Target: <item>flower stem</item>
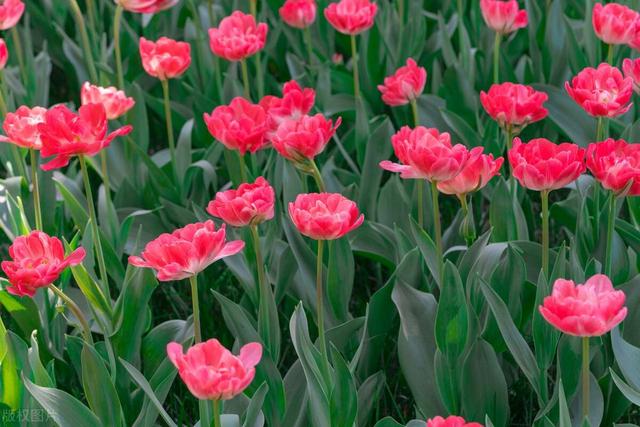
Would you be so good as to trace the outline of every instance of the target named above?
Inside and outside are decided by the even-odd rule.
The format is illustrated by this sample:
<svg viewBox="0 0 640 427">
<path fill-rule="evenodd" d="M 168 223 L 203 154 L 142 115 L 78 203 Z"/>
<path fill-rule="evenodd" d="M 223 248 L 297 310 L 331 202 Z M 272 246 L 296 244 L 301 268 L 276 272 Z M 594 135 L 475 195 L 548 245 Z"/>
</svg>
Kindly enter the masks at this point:
<svg viewBox="0 0 640 427">
<path fill-rule="evenodd" d="M 84 18 L 81 10 L 76 0 L 69 0 L 70 5 L 73 12 L 77 27 L 80 34 L 82 47 L 84 52 L 85 59 L 91 82 L 98 83 L 98 77 L 93 58 Z"/>
<path fill-rule="evenodd" d="M 612 191 L 609 198 L 609 205 L 608 220 L 607 229 L 606 246 L 605 257 L 604 274 L 610 278 L 612 271 L 612 252 L 613 240 L 615 221 L 616 220 L 615 216 L 616 198 L 615 194 Z"/>
<path fill-rule="evenodd" d="M 96 12 L 96 8 L 94 0 L 86 0 L 85 3 L 86 3 L 88 19 L 89 28 L 95 41 L 97 36 L 97 27 Z"/>
<path fill-rule="evenodd" d="M 604 134 L 604 117 L 600 115 L 597 119 L 596 134 L 596 141 L 598 142 L 603 141 L 605 137 Z"/>
<path fill-rule="evenodd" d="M 359 66 L 358 64 L 359 60 L 357 50 L 356 35 L 350 35 L 351 40 L 352 60 L 353 73 L 354 85 L 354 95 L 356 99 L 360 99 L 360 93 L 359 70 Z"/>
<path fill-rule="evenodd" d="M 11 30 L 11 34 L 13 43 L 15 47 L 15 51 L 19 66 L 22 82 L 26 88 L 28 81 L 28 75 L 25 62 L 21 39 L 16 25 Z"/>
<path fill-rule="evenodd" d="M 439 193 L 437 188 L 437 184 L 436 180 L 431 182 L 432 203 L 433 211 L 434 229 L 436 248 L 439 266 L 439 272 L 440 278 L 442 278 L 444 261 L 443 259 L 442 236 L 438 197 Z"/>
<path fill-rule="evenodd" d="M 542 216 L 542 266 L 543 272 L 546 278 L 548 278 L 549 272 L 549 215 L 548 206 L 549 190 L 541 190 Z"/>
<path fill-rule="evenodd" d="M 398 13 L 400 21 L 400 26 L 402 27 L 404 23 L 405 9 L 405 1 L 403 0 L 398 0 Z"/>
<path fill-rule="evenodd" d="M 102 247 L 100 235 L 94 203 L 86 160 L 83 155 L 78 155 L 79 161 L 83 178 L 84 185 L 92 231 L 95 251 L 100 273 L 103 290 L 108 299 L 110 298 L 109 285 L 105 261 Z"/>
<path fill-rule="evenodd" d="M 35 216 L 36 230 L 43 230 L 42 212 L 41 210 L 40 195 L 38 177 L 38 163 L 35 149 L 31 147 L 30 151 L 31 173 L 31 178 L 33 191 L 34 205 Z"/>
<path fill-rule="evenodd" d="M 418 224 L 421 229 L 425 228 L 424 227 L 424 181 L 419 178 L 416 184 L 417 194 L 417 202 L 418 214 L 417 212 L 418 220 Z"/>
<path fill-rule="evenodd" d="M 420 125 L 419 112 L 416 99 L 411 99 L 410 103 L 411 107 L 414 124 L 415 127 L 418 127 Z"/>
<path fill-rule="evenodd" d="M 172 168 L 174 172 L 174 175 L 177 179 L 176 168 L 176 162 L 175 143 L 173 131 L 172 115 L 171 112 L 170 100 L 169 81 L 166 79 L 162 79 L 161 82 L 164 98 L 164 105 L 165 117 L 166 123 L 167 135 L 169 146 Z"/>
<path fill-rule="evenodd" d="M 582 337 L 582 409 L 583 421 L 589 419 L 590 393 L 590 368 L 589 341 L 589 337 Z"/>
<path fill-rule="evenodd" d="M 108 164 L 107 159 L 106 148 L 100 152 L 102 178 L 105 192 L 105 196 L 109 206 L 111 204 L 111 198 L 110 181 L 108 171 Z"/>
<path fill-rule="evenodd" d="M 260 52 L 256 52 L 255 57 L 256 75 L 258 90 L 258 96 L 261 100 L 264 96 L 264 79 Z"/>
<path fill-rule="evenodd" d="M 125 86 L 123 71 L 122 60 L 122 56 L 120 42 L 120 31 L 123 12 L 124 9 L 119 2 L 115 11 L 113 27 L 114 53 L 115 51 L 116 69 L 118 89 L 125 90 L 124 84 Z"/>
<path fill-rule="evenodd" d="M 218 400 L 214 400 L 212 401 L 213 405 L 213 417 L 214 427 L 221 427 L 221 422 L 220 405 L 220 401 Z"/>
<path fill-rule="evenodd" d="M 258 327 L 259 333 L 263 340 L 263 342 L 269 346 L 272 341 L 269 335 L 269 300 L 271 297 L 270 286 L 266 279 L 266 275 L 264 263 L 260 246 L 260 240 L 257 225 L 251 225 L 250 229 L 252 237 L 256 260 L 256 267 L 258 275 L 259 292 Z M 270 352 L 276 349 L 269 348 Z"/>
<path fill-rule="evenodd" d="M 251 15 L 255 18 L 257 17 L 257 0 L 250 0 L 250 11 Z"/>
<path fill-rule="evenodd" d="M 248 100 L 250 100 L 250 87 L 249 83 L 248 70 L 246 60 L 242 59 L 244 60 L 241 60 L 241 67 L 242 75 L 244 90 L 244 97 Z"/>
<path fill-rule="evenodd" d="M 215 13 L 213 4 L 213 0 L 208 0 L 208 6 L 207 10 L 208 10 L 209 23 L 212 28 L 215 24 Z"/>
<path fill-rule="evenodd" d="M 317 245 L 316 293 L 318 337 L 321 355 L 323 363 L 323 373 L 327 379 L 329 375 L 329 369 L 328 358 L 324 325 L 324 317 L 323 298 L 324 294 L 323 285 L 323 258 L 324 240 L 318 240 Z"/>
<path fill-rule="evenodd" d="M 53 292 L 62 300 L 64 301 L 66 305 L 80 323 L 82 328 L 82 332 L 86 342 L 90 344 L 94 344 L 93 343 L 90 326 L 80 309 L 75 302 L 60 289 L 51 283 L 48 287 Z"/>
<path fill-rule="evenodd" d="M 326 188 L 322 177 L 319 169 L 318 169 L 317 165 L 313 159 L 311 159 L 310 162 L 311 173 L 316 183 L 319 192 L 325 192 Z"/>
<path fill-rule="evenodd" d="M 307 27 L 304 30 L 303 34 L 304 40 L 306 46 L 308 58 L 308 65 L 311 67 L 313 64 L 313 47 L 310 29 L 311 28 Z"/>
<path fill-rule="evenodd" d="M 502 36 L 499 32 L 496 32 L 494 43 L 493 68 L 493 80 L 496 85 L 499 81 L 499 66 L 500 48 Z"/>
<path fill-rule="evenodd" d="M 615 45 L 613 44 L 609 44 L 608 49 L 607 59 L 607 63 L 610 65 L 615 66 L 613 62 L 614 60 L 614 53 Z"/>
<path fill-rule="evenodd" d="M 467 201 L 467 194 L 463 194 L 459 196 L 462 208 L 464 217 L 462 224 L 462 234 L 468 247 L 471 247 L 475 239 L 475 228 L 474 223 L 473 212 L 469 209 L 469 205 Z"/>
<path fill-rule="evenodd" d="M 194 321 L 194 339 L 196 344 L 202 342 L 200 319 L 199 299 L 198 292 L 197 279 L 197 275 L 192 275 L 189 279 L 191 287 L 192 301 L 192 306 Z"/>
<path fill-rule="evenodd" d="M 240 153 L 240 151 L 235 150 L 237 154 L 239 163 L 240 173 L 242 183 L 247 183 L 248 181 L 247 170 L 244 155 Z"/>
</svg>

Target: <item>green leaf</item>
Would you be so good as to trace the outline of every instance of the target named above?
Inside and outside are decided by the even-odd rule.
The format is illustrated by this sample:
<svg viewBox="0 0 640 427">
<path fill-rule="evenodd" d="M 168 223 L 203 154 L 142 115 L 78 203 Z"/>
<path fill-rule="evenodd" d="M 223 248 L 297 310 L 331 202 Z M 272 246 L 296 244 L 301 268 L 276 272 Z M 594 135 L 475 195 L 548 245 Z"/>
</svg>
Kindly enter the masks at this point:
<svg viewBox="0 0 640 427">
<path fill-rule="evenodd" d="M 620 333 L 619 326 L 611 330 L 611 342 L 616 361 L 625 379 L 636 389 L 640 389 L 640 372 L 638 368 L 640 365 L 640 349 L 630 344 L 623 339 Z"/>
<path fill-rule="evenodd" d="M 244 420 L 243 427 L 254 427 L 256 424 L 262 408 L 265 398 L 265 397 L 268 392 L 269 388 L 266 382 L 263 382 L 254 394 L 251 399 L 249 406 L 246 411 L 246 415 Z"/>
<path fill-rule="evenodd" d="M 463 356 L 468 339 L 468 328 L 469 318 L 466 298 L 460 277 L 456 268 L 451 262 L 447 261 L 444 268 L 443 284 L 437 311 L 435 323 L 435 337 L 438 348 L 448 360 L 452 366 Z"/>
<path fill-rule="evenodd" d="M 336 319 L 340 322 L 348 321 L 349 309 L 348 305 L 351 298 L 354 276 L 355 265 L 351 247 L 346 237 L 328 242 L 329 260 L 327 278 L 327 292 L 329 304 Z"/>
<path fill-rule="evenodd" d="M 54 387 L 55 385 L 46 369 L 42 364 L 40 357 L 39 345 L 37 339 L 37 331 L 34 330 L 31 335 L 31 347 L 28 351 L 28 355 L 29 365 L 31 369 L 32 375 L 37 385 L 48 387 Z M 0 357 L 0 366 L 2 362 L 2 357 Z M 0 335 L 2 335 L 2 331 L 0 328 Z"/>
<path fill-rule="evenodd" d="M 111 381 L 109 373 L 102 359 L 92 347 L 85 343 L 81 354 L 82 368 L 82 381 L 86 397 L 90 407 L 100 419 L 104 427 L 115 427 L 124 425 L 123 413 L 119 399 L 114 386 Z"/>
<path fill-rule="evenodd" d="M 331 358 L 333 362 L 334 371 L 333 382 L 333 388 L 331 392 L 329 406 L 330 406 L 331 426 L 353 426 L 355 421 L 358 410 L 358 404 L 355 380 L 350 370 L 348 365 L 338 350 L 331 344 Z"/>
</svg>

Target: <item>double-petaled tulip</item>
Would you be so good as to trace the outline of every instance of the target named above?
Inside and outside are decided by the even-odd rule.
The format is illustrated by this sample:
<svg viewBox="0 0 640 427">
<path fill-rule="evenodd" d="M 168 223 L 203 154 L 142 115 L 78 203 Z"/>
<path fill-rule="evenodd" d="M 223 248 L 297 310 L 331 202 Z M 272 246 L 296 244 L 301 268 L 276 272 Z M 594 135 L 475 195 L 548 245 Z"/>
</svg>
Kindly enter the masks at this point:
<svg viewBox="0 0 640 427">
<path fill-rule="evenodd" d="M 413 58 L 409 58 L 404 66 L 400 67 L 393 75 L 385 78 L 383 85 L 379 85 L 378 88 L 382 95 L 382 99 L 387 105 L 394 106 L 405 105 L 417 99 L 422 93 L 426 84 L 427 72 L 423 67 L 419 67 Z"/>
<path fill-rule="evenodd" d="M 364 220 L 364 215 L 360 214 L 356 203 L 337 193 L 311 193 L 307 194 L 299 194 L 293 202 L 289 203 L 288 210 L 292 221 L 301 234 L 316 240 L 332 240 L 337 239 L 360 226 Z"/>
<path fill-rule="evenodd" d="M 129 263 L 137 267 L 150 268 L 156 271 L 157 279 L 161 281 L 175 281 L 195 276 L 217 260 L 234 255 L 244 249 L 244 242 L 239 240 L 226 242 L 226 232 L 224 224 L 216 230 L 214 222 L 210 220 L 202 223 L 193 223 L 169 233 L 164 233 L 146 245 L 140 256 L 129 256 Z"/>
<path fill-rule="evenodd" d="M 253 184 L 243 183 L 238 188 L 216 193 L 215 199 L 210 202 L 207 208 L 207 212 L 214 217 L 220 218 L 227 223 L 236 227 L 240 227 L 252 225 L 256 225 L 265 221 L 272 219 L 274 215 L 275 193 L 268 181 L 262 177 L 258 177 Z"/>
<path fill-rule="evenodd" d="M 467 194 L 478 190 L 484 187 L 494 176 L 498 175 L 504 160 L 501 156 L 495 161 L 492 154 L 482 154 L 473 159 L 467 161 L 461 172 L 452 179 L 436 183 L 438 190 L 444 194 L 455 195 L 461 198 Z"/>
<path fill-rule="evenodd" d="M 121 6 L 126 10 L 130 12 L 139 13 L 151 14 L 156 13 L 169 8 L 177 4 L 180 0 L 115 0 L 115 2 Z"/>
<path fill-rule="evenodd" d="M 624 320 L 627 314 L 627 310 L 625 306 L 625 295 L 623 291 L 614 289 L 609 278 L 604 275 L 595 275 L 590 278 L 582 285 L 576 285 L 572 280 L 558 279 L 554 282 L 552 294 L 544 299 L 543 304 L 539 308 L 541 315 L 552 325 L 566 334 L 579 337 L 591 337 L 604 335 Z"/>
<path fill-rule="evenodd" d="M 402 178 L 413 179 L 424 179 L 434 182 L 450 180 L 460 173 L 469 159 L 479 156 L 482 151 L 482 147 L 477 147 L 469 152 L 466 147 L 460 144 L 452 145 L 450 136 L 447 132 L 441 133 L 436 129 L 419 126 L 414 129 L 405 126 L 392 137 L 392 143 L 396 157 L 399 159 L 400 163 L 394 163 L 390 161 L 383 161 L 379 164 L 383 169 L 393 172 L 399 172 Z"/>
<path fill-rule="evenodd" d="M 246 14 L 240 11 L 234 11 L 231 15 L 221 20 L 218 27 L 209 29 L 210 47 L 214 54 L 229 61 L 241 61 L 263 49 L 265 45 L 268 28 L 265 23 L 256 23 L 255 19 L 252 15 Z"/>
<path fill-rule="evenodd" d="M 142 36 L 139 43 L 139 50 L 141 57 L 143 67 L 148 74 L 161 80 L 165 80 L 181 76 L 189 67 L 191 63 L 191 47 L 189 43 L 176 41 L 166 37 L 162 37 L 155 42 L 146 39 Z"/>
<path fill-rule="evenodd" d="M 283 6 L 279 10 L 280 17 L 290 26 L 295 28 L 302 29 L 309 27 L 316 20 L 317 6 L 315 0 L 286 0 Z"/>
<path fill-rule="evenodd" d="M 623 71 L 626 78 L 632 79 L 633 83 L 633 87 L 636 93 L 640 94 L 640 58 L 632 59 L 626 58 L 623 62 Z"/>
<path fill-rule="evenodd" d="M 30 108 L 26 106 L 22 106 L 17 109 L 15 113 L 8 113 L 3 124 L 3 130 L 7 136 L 0 136 L 0 142 L 8 142 L 24 148 L 39 150 L 42 146 L 39 129 L 38 128 L 39 124 L 44 122 L 45 116 L 47 109 L 40 107 L 36 107 Z"/>
<path fill-rule="evenodd" d="M 15 26 L 22 16 L 24 12 L 25 8 L 25 4 L 20 0 L 5 0 L 2 2 L 0 2 L 0 30 L 7 30 Z"/>
<path fill-rule="evenodd" d="M 640 194 L 640 144 L 630 144 L 623 140 L 606 139 L 606 141 L 590 144 L 587 149 L 586 158 L 586 163 L 588 168 L 596 179 L 601 183 L 603 187 L 616 193 L 635 196 Z"/>
<path fill-rule="evenodd" d="M 594 30 L 597 36 L 604 42 L 611 45 L 627 44 L 631 42 L 635 35 L 635 25 L 638 18 L 639 14 L 633 10 L 623 5 L 616 3 L 610 3 L 603 5 L 600 3 L 596 3 L 593 8 L 592 13 L 592 22 Z"/>
<path fill-rule="evenodd" d="M 279 124 L 286 120 L 297 120 L 311 111 L 315 102 L 316 93 L 314 89 L 310 88 L 302 88 L 294 79 L 284 84 L 281 98 L 270 95 L 263 97 L 260 104 L 268 114 L 271 128 L 275 130 Z"/>
<path fill-rule="evenodd" d="M 181 378 L 193 395 L 202 400 L 229 400 L 241 393 L 250 385 L 255 375 L 255 367 L 262 357 L 262 346 L 258 343 L 249 343 L 242 347 L 238 356 L 234 355 L 215 339 L 211 339 L 188 348 L 186 355 L 181 344 L 172 342 L 167 345 L 167 352 L 169 359 L 176 367 Z"/>
<path fill-rule="evenodd" d="M 294 162 L 303 162 L 306 160 L 313 160 L 318 154 L 322 152 L 327 144 L 334 134 L 341 122 L 341 117 L 336 121 L 335 126 L 331 119 L 327 119 L 321 114 L 317 114 L 313 116 L 304 116 L 297 120 L 286 120 L 279 125 L 277 129 L 271 136 L 271 141 L 273 146 L 280 155 Z"/>
<path fill-rule="evenodd" d="M 237 150 L 243 155 L 247 152 L 253 153 L 260 149 L 264 148 L 267 142 L 266 134 L 269 129 L 268 117 L 263 107 L 252 103 L 241 97 L 237 97 L 232 100 L 230 104 L 216 107 L 211 114 L 204 114 L 204 120 L 211 135 L 219 141 L 229 149 L 233 150 Z"/>
<path fill-rule="evenodd" d="M 438 416 L 431 419 L 427 420 L 426 426 L 429 427 L 483 427 L 482 424 L 471 422 L 467 423 L 462 417 L 456 416 L 450 416 L 445 418 Z"/>
<path fill-rule="evenodd" d="M 517 0 L 510 0 L 506 1 L 500 0 L 480 0 L 480 6 L 483 17 L 487 26 L 496 32 L 504 35 L 515 31 L 528 25 L 528 15 L 525 9 L 520 11 Z"/>
<path fill-rule="evenodd" d="M 585 68 L 576 76 L 572 80 L 571 84 L 565 82 L 565 87 L 568 93 L 588 114 L 598 117 L 615 117 L 625 113 L 631 108 L 630 100 L 633 93 L 633 82 L 631 78 L 624 78 L 622 72 L 617 68 L 602 62 L 597 69 L 589 67 Z"/>
<path fill-rule="evenodd" d="M 93 156 L 109 145 L 114 138 L 128 134 L 132 131 L 132 126 L 124 126 L 107 135 L 108 123 L 104 107 L 100 104 L 88 104 L 80 107 L 77 114 L 73 112 L 63 105 L 58 105 L 48 110 L 44 115 L 44 121 L 37 126 L 42 144 L 40 154 L 44 157 L 56 156 L 52 160 L 41 166 L 43 170 L 50 170 L 66 166 L 69 162 L 70 158 L 76 155 L 84 155 Z"/>
<path fill-rule="evenodd" d="M 338 31 L 344 34 L 351 35 L 356 35 L 372 27 L 377 13 L 377 4 L 367 0 L 340 0 L 339 2 L 330 4 L 325 8 L 324 13 L 325 17 L 332 26 Z"/>
<path fill-rule="evenodd" d="M 9 293 L 20 296 L 34 296 L 38 288 L 47 287 L 58 279 L 63 270 L 70 266 L 80 265 L 85 256 L 84 248 L 78 248 L 67 256 L 65 256 L 63 245 L 58 238 L 49 236 L 41 231 L 33 231 L 29 235 L 17 237 L 9 248 L 9 255 L 13 261 L 3 261 L 1 265 L 2 269 L 6 274 L 10 284 L 6 289 Z"/>
<path fill-rule="evenodd" d="M 481 91 L 480 96 L 481 103 L 488 115 L 499 124 L 502 129 L 509 130 L 512 135 L 516 135 L 525 127 L 529 124 L 543 119 L 548 115 L 548 111 L 543 105 L 548 99 L 547 94 L 536 90 L 529 86 L 507 82 L 500 84 L 495 84 L 490 87 L 488 92 Z"/>
<path fill-rule="evenodd" d="M 513 175 L 523 187 L 536 191 L 549 191 L 561 188 L 576 180 L 586 169 L 584 161 L 585 149 L 571 143 L 556 144 L 544 138 L 535 139 L 523 144 L 519 137 L 513 140 L 513 147 L 507 152 Z"/>
<path fill-rule="evenodd" d="M 106 113 L 107 119 L 112 120 L 116 119 L 122 116 L 135 105 L 134 99 L 126 96 L 125 92 L 114 87 L 103 87 L 92 85 L 88 82 L 84 82 L 81 91 L 81 101 L 82 105 L 91 104 L 102 104 Z"/>
<path fill-rule="evenodd" d="M 0 70 L 2 70 L 5 68 L 9 58 L 9 54 L 8 49 L 6 43 L 4 39 L 0 38 Z"/>
</svg>

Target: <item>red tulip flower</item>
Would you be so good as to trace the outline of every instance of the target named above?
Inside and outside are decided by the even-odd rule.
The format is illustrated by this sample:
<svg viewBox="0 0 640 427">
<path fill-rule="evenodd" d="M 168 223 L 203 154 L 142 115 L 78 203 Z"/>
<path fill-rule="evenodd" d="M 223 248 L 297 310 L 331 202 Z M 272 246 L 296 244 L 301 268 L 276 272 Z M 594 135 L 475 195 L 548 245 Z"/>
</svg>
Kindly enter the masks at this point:
<svg viewBox="0 0 640 427">
<path fill-rule="evenodd" d="M 603 5 L 600 3 L 596 3 L 593 8 L 592 13 L 592 22 L 594 30 L 598 38 L 604 42 L 611 45 L 627 44 L 631 42 L 635 35 L 635 25 L 640 15 L 633 10 L 623 5 L 616 3 L 610 3 Z"/>
<path fill-rule="evenodd" d="M 606 139 L 606 141 L 590 144 L 587 149 L 586 162 L 588 168 L 596 179 L 601 183 L 603 187 L 616 193 L 634 196 L 640 195 L 640 144 L 630 144 L 623 140 Z"/>
<path fill-rule="evenodd" d="M 301 234 L 316 240 L 333 240 L 341 237 L 360 226 L 364 220 L 364 215 L 360 214 L 356 203 L 339 194 L 333 193 L 310 193 L 308 194 L 299 194 L 294 202 L 289 203 L 288 210 L 292 221 Z"/>
<path fill-rule="evenodd" d="M 502 157 L 494 160 L 492 154 L 482 154 L 477 157 L 468 161 L 460 173 L 452 179 L 446 181 L 438 182 L 437 185 L 438 190 L 444 194 L 455 195 L 459 197 L 463 197 L 467 194 L 479 190 L 488 184 L 493 177 L 499 174 L 500 169 L 504 161 Z"/>
<path fill-rule="evenodd" d="M 302 162 L 306 160 L 313 160 L 318 154 L 322 152 L 327 144 L 334 134 L 341 122 L 339 117 L 334 126 L 332 119 L 327 119 L 321 114 L 317 114 L 313 116 L 304 116 L 297 120 L 287 120 L 281 123 L 271 137 L 272 144 L 278 153 L 289 160 L 296 162 Z"/>
<path fill-rule="evenodd" d="M 473 422 L 467 423 L 462 417 L 456 416 L 450 416 L 445 419 L 439 416 L 438 416 L 431 419 L 427 420 L 426 427 L 483 427 L 482 424 L 477 423 Z"/>
<path fill-rule="evenodd" d="M 5 40 L 0 38 L 0 70 L 4 70 L 4 68 L 5 68 L 9 58 L 9 54 L 7 46 Z"/>
<path fill-rule="evenodd" d="M 53 284 L 67 267 L 80 264 L 85 256 L 84 248 L 79 248 L 65 257 L 63 245 L 58 238 L 49 236 L 41 231 L 34 231 L 27 235 L 16 238 L 9 248 L 9 255 L 13 261 L 3 261 L 1 266 L 11 285 L 5 289 L 10 293 L 19 296 L 34 296 L 37 289 Z"/>
<path fill-rule="evenodd" d="M 427 72 L 423 67 L 419 67 L 413 58 L 409 58 L 405 66 L 401 67 L 391 76 L 384 78 L 384 85 L 379 85 L 378 88 L 382 95 L 382 99 L 387 105 L 394 106 L 405 105 L 417 99 L 422 93 L 426 84 Z"/>
<path fill-rule="evenodd" d="M 25 4 L 20 0 L 5 0 L 2 2 L 0 2 L 0 30 L 7 30 L 15 26 L 23 15 L 25 8 Z"/>
<path fill-rule="evenodd" d="M 262 357 L 262 346 L 258 343 L 250 343 L 242 347 L 238 356 L 234 355 L 215 339 L 192 345 L 184 355 L 182 345 L 173 341 L 167 345 L 167 352 L 169 359 L 176 367 L 181 378 L 191 393 L 200 400 L 229 400 L 243 392 L 253 380 L 255 375 L 255 367 Z"/>
<path fill-rule="evenodd" d="M 140 256 L 129 256 L 129 264 L 139 267 L 155 269 L 158 281 L 175 281 L 195 276 L 217 260 L 234 255 L 242 250 L 245 242 L 239 240 L 226 242 L 226 232 L 224 224 L 216 230 L 214 222 L 210 220 L 205 222 L 190 224 L 171 233 L 165 233 L 148 243 Z"/>
<path fill-rule="evenodd" d="M 566 82 L 565 87 L 569 95 L 589 114 L 596 117 L 615 117 L 625 113 L 631 108 L 630 102 L 633 91 L 633 82 L 631 78 L 624 78 L 620 70 L 605 63 L 601 63 L 597 69 L 589 67 L 582 70 L 578 75 L 574 77 L 571 83 Z"/>
<path fill-rule="evenodd" d="M 151 14 L 156 13 L 169 8 L 177 4 L 180 0 L 116 0 L 116 3 L 120 4 L 124 9 L 130 12 L 139 13 Z"/>
<path fill-rule="evenodd" d="M 594 275 L 582 285 L 576 285 L 572 280 L 559 279 L 554 282 L 552 294 L 544 299 L 543 304 L 539 308 L 541 315 L 552 325 L 566 334 L 579 337 L 592 337 L 604 335 L 624 320 L 627 314 L 627 310 L 625 306 L 625 295 L 623 291 L 614 289 L 609 278 L 604 275 Z"/>
<path fill-rule="evenodd" d="M 252 103 L 241 97 L 237 97 L 232 100 L 230 104 L 216 107 L 211 114 L 204 114 L 204 120 L 211 135 L 219 141 L 229 149 L 234 150 L 238 150 L 242 156 L 247 152 L 253 153 L 260 149 L 264 148 L 267 143 L 266 134 L 269 129 L 268 124 L 268 118 L 267 114 L 262 106 Z"/>
<path fill-rule="evenodd" d="M 279 124 L 286 120 L 297 120 L 310 112 L 314 105 L 316 94 L 315 90 L 311 88 L 302 88 L 294 79 L 284 84 L 281 98 L 269 95 L 264 97 L 260 102 L 260 104 L 268 114 L 271 128 L 275 130 Z"/>
<path fill-rule="evenodd" d="M 282 18 L 285 23 L 292 27 L 300 29 L 304 29 L 310 26 L 316 20 L 317 6 L 315 0 L 286 0 L 283 6 L 279 10 L 280 17 Z"/>
<path fill-rule="evenodd" d="M 633 88 L 636 93 L 640 94 L 640 58 L 633 59 L 626 58 L 623 62 L 623 70 L 625 78 L 630 78 L 633 82 Z"/>
<path fill-rule="evenodd" d="M 191 47 L 189 43 L 176 41 L 166 37 L 162 37 L 155 42 L 152 42 L 142 37 L 140 38 L 139 49 L 143 67 L 148 74 L 161 80 L 165 80 L 175 78 L 181 76 L 189 67 L 191 63 Z"/>
<path fill-rule="evenodd" d="M 53 160 L 41 166 L 43 170 L 51 170 L 66 166 L 72 156 L 79 155 L 93 156 L 108 146 L 116 137 L 130 134 L 132 126 L 124 126 L 107 135 L 108 123 L 104 107 L 100 104 L 88 104 L 80 107 L 76 115 L 64 105 L 56 106 L 47 111 L 44 116 L 44 122 L 40 123 L 37 128 L 42 142 L 41 153 L 43 157 L 55 156 Z"/>
<path fill-rule="evenodd" d="M 24 148 L 39 150 L 42 146 L 40 132 L 38 128 L 39 124 L 44 122 L 47 109 L 40 107 L 31 108 L 22 106 L 17 109 L 15 113 L 8 113 L 3 124 L 3 130 L 7 136 L 0 136 L 0 142 L 8 142 Z"/>
<path fill-rule="evenodd" d="M 339 2 L 329 4 L 324 11 L 325 18 L 335 29 L 341 33 L 349 35 L 356 35 L 367 30 L 373 26 L 377 10 L 377 4 L 367 0 L 340 0 Z"/>
<path fill-rule="evenodd" d="M 546 93 L 538 91 L 529 86 L 506 82 L 508 83 L 496 84 L 492 85 L 488 92 L 481 91 L 480 96 L 481 103 L 488 115 L 500 125 L 505 130 L 510 129 L 513 134 L 517 134 L 525 127 L 529 124 L 543 119 L 548 115 L 548 111 L 544 107 L 544 103 L 549 99 Z"/>
<path fill-rule="evenodd" d="M 258 177 L 253 184 L 243 183 L 237 189 L 233 189 L 216 193 L 215 199 L 210 202 L 207 208 L 207 212 L 214 217 L 220 218 L 225 222 L 236 227 L 242 227 L 252 225 L 256 225 L 274 217 L 275 191 L 264 177 Z"/>
<path fill-rule="evenodd" d="M 221 20 L 218 27 L 209 29 L 210 47 L 214 54 L 229 61 L 241 61 L 253 55 L 264 48 L 268 29 L 267 25 L 264 23 L 257 24 L 253 16 L 239 11 L 234 11 L 231 15 Z"/>
<path fill-rule="evenodd" d="M 513 147 L 508 151 L 508 156 L 512 169 L 513 176 L 518 180 L 523 187 L 536 191 L 548 191 L 562 188 L 574 181 L 587 169 L 584 162 L 585 150 L 576 144 L 568 143 L 556 144 L 544 138 L 534 139 L 525 144 L 518 137 L 513 140 Z"/>
<path fill-rule="evenodd" d="M 424 179 L 434 182 L 446 181 L 452 179 L 460 173 L 470 158 L 474 159 L 481 154 L 482 148 L 478 146 L 469 152 L 466 147 L 460 144 L 452 145 L 449 133 L 440 133 L 437 129 L 420 126 L 414 129 L 405 126 L 392 137 L 392 143 L 394 151 L 400 162 L 382 161 L 379 167 L 392 172 L 399 172 L 402 178 L 411 179 Z"/>
<path fill-rule="evenodd" d="M 500 0 L 480 0 L 480 6 L 483 17 L 487 26 L 497 33 L 505 35 L 515 31 L 528 25 L 528 15 L 525 9 L 520 11 L 517 0 L 510 0 L 506 1 Z"/>
<path fill-rule="evenodd" d="M 108 120 L 113 120 L 122 116 L 135 105 L 134 99 L 126 96 L 125 92 L 114 87 L 103 87 L 92 85 L 88 82 L 84 82 L 81 91 L 81 99 L 82 105 L 91 104 L 102 104 L 105 109 Z"/>
</svg>

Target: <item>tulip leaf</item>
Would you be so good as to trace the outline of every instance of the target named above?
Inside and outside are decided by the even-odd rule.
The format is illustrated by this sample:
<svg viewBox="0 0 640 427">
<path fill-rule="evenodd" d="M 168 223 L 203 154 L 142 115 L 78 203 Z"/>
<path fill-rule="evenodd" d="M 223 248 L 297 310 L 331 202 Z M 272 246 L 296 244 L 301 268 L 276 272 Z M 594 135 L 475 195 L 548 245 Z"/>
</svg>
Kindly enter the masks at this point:
<svg viewBox="0 0 640 427">
<path fill-rule="evenodd" d="M 103 423 L 103 425 L 116 427 L 124 425 L 122 410 L 119 399 L 106 367 L 103 360 L 91 346 L 85 343 L 81 354 L 82 372 L 82 381 L 86 397 L 90 407 Z"/>
</svg>

